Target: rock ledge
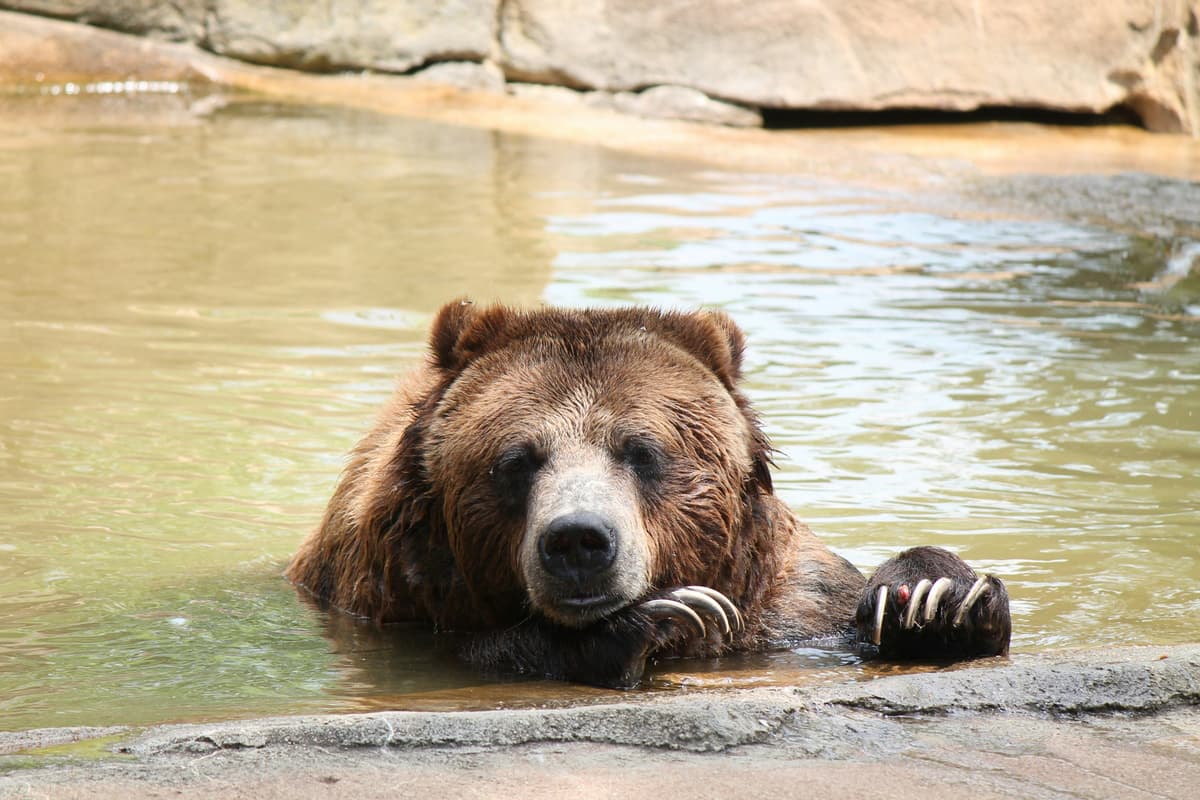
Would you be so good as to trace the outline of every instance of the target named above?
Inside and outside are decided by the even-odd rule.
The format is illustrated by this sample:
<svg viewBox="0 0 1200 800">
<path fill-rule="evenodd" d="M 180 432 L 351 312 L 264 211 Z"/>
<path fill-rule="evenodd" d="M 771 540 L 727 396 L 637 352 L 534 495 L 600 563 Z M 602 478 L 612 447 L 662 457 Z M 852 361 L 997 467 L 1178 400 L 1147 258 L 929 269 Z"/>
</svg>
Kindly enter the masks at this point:
<svg viewBox="0 0 1200 800">
<path fill-rule="evenodd" d="M 65 19 L 155 38 L 191 43 L 212 52 L 257 64 L 311 71 L 368 71 L 409 74 L 431 71 L 427 78 L 499 91 L 516 84 L 540 84 L 587 92 L 623 112 L 737 125 L 761 124 L 761 110 L 853 110 L 1023 108 L 1098 115 L 1116 108 L 1130 108 L 1152 131 L 1200 133 L 1200 26 L 1195 5 L 1185 0 L 1110 0 L 1082 5 L 1032 1 L 987 4 L 966 0 L 901 0 L 791 3 L 778 0 L 664 0 L 649 7 L 637 0 L 423 0 L 334 4 L 305 1 L 266 4 L 244 0 L 118 0 L 0 0 L 0 8 Z"/>
</svg>

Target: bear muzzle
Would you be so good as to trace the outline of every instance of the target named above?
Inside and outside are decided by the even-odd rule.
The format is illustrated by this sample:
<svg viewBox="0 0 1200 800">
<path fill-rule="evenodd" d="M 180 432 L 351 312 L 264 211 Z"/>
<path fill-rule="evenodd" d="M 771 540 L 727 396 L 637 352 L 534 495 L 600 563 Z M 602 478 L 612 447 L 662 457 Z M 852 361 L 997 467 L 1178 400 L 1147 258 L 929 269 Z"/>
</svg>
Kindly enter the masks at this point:
<svg viewBox="0 0 1200 800">
<path fill-rule="evenodd" d="M 553 621 L 573 627 L 582 627 L 636 601 L 647 589 L 647 557 L 645 537 L 637 510 L 638 502 L 635 486 L 598 457 L 563 466 L 563 458 L 542 472 L 533 489 L 521 553 L 522 571 L 531 607 Z"/>
<path fill-rule="evenodd" d="M 580 626 L 605 616 L 629 604 L 639 590 L 630 585 L 628 572 L 622 569 L 630 560 L 622 557 L 621 537 L 615 521 L 593 511 L 573 510 L 554 517 L 536 537 L 538 570 L 531 585 L 531 599 L 547 617 L 571 626 Z"/>
</svg>

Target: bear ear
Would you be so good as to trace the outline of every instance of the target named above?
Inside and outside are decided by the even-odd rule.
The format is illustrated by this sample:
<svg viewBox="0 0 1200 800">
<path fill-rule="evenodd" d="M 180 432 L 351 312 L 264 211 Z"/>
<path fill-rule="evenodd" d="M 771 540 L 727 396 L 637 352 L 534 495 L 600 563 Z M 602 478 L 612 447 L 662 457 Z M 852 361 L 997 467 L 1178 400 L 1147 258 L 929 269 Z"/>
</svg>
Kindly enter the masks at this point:
<svg viewBox="0 0 1200 800">
<path fill-rule="evenodd" d="M 741 376 L 742 363 L 745 344 L 744 335 L 731 318 L 723 312 L 712 310 L 690 313 L 666 313 L 661 316 L 663 326 L 659 333 L 687 351 L 711 369 L 729 390 L 733 390 Z"/>
<path fill-rule="evenodd" d="M 471 300 L 463 298 L 446 304 L 439 311 L 431 327 L 429 339 L 430 350 L 433 362 L 436 367 L 445 370 L 458 368 L 457 344 L 462 334 L 479 313 Z"/>
<path fill-rule="evenodd" d="M 481 309 L 469 300 L 463 299 L 446 304 L 438 313 L 431 328 L 430 347 L 434 366 L 444 371 L 459 371 L 484 350 L 495 345 L 503 337 L 512 313 L 502 305 Z"/>
</svg>

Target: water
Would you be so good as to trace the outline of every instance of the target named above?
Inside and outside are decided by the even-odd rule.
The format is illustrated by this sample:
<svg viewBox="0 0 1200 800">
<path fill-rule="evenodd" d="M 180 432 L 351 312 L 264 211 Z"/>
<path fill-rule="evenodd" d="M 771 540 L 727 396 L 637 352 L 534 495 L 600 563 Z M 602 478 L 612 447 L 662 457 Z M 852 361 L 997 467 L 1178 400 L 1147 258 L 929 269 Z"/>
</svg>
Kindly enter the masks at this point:
<svg viewBox="0 0 1200 800">
<path fill-rule="evenodd" d="M 286 559 L 320 514 L 345 454 L 391 389 L 395 375 L 421 358 L 424 329 L 440 302 L 461 295 L 519 303 L 709 305 L 727 309 L 749 334 L 748 388 L 778 448 L 778 491 L 833 547 L 867 570 L 905 545 L 943 544 L 1006 579 L 1014 600 L 1014 650 L 1195 641 L 1200 634 L 1197 512 L 1200 498 L 1200 185 L 1144 176 L 955 178 L 917 187 L 721 172 L 570 145 L 355 113 L 242 103 L 197 116 L 172 98 L 151 109 L 69 99 L 9 102 L 0 115 L 0 696 L 0 729 L 178 720 L 386 707 L 459 708 L 586 701 L 611 695 L 582 687 L 486 679 L 458 667 L 420 628 L 382 634 L 309 609 L 278 576 Z M 836 654 L 809 651 L 663 666 L 656 687 L 811 680 L 873 672 Z"/>
</svg>

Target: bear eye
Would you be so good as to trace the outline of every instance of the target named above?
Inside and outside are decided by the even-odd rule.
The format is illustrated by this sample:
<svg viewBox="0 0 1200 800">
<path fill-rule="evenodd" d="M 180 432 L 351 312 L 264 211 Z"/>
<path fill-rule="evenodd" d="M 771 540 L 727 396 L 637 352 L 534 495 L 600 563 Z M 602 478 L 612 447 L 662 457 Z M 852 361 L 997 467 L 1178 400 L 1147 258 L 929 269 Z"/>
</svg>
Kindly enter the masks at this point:
<svg viewBox="0 0 1200 800">
<path fill-rule="evenodd" d="M 647 436 L 639 435 L 628 438 L 621 447 L 620 460 L 629 467 L 642 481 L 653 481 L 661 478 L 666 460 L 665 454 L 660 444 Z"/>
<path fill-rule="evenodd" d="M 489 476 L 499 496 L 508 504 L 515 506 L 523 504 L 532 485 L 534 475 L 541 466 L 544 459 L 532 443 L 523 443 L 504 450 L 495 460 L 489 470 Z"/>
</svg>

